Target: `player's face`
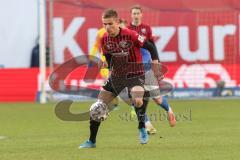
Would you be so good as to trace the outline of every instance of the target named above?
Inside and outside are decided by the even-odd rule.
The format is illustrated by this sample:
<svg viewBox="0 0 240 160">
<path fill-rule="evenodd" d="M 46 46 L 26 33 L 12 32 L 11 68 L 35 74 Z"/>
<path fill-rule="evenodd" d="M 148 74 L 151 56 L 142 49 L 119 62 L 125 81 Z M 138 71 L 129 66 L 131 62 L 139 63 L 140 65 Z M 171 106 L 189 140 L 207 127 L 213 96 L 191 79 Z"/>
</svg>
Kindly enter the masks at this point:
<svg viewBox="0 0 240 160">
<path fill-rule="evenodd" d="M 118 34 L 119 30 L 119 20 L 116 18 L 110 17 L 112 18 L 102 18 L 102 22 L 104 27 L 110 36 L 116 36 Z"/>
<path fill-rule="evenodd" d="M 140 9 L 132 9 L 131 14 L 132 21 L 136 24 L 140 24 L 141 22 L 142 17 L 142 13 Z"/>
</svg>

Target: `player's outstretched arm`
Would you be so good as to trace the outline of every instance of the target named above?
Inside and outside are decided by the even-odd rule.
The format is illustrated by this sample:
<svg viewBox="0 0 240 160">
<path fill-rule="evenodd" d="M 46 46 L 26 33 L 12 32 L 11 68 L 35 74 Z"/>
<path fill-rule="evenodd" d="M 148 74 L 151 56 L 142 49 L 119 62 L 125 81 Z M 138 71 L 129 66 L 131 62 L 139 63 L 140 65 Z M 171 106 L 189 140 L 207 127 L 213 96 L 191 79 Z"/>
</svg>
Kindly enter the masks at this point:
<svg viewBox="0 0 240 160">
<path fill-rule="evenodd" d="M 153 43 L 148 40 L 146 40 L 143 45 L 142 48 L 147 49 L 150 53 L 152 60 L 156 60 L 159 61 L 158 53 L 156 48 Z"/>
<path fill-rule="evenodd" d="M 152 69 L 156 77 L 160 80 L 163 78 L 163 73 L 161 71 L 161 65 L 159 59 L 157 50 L 155 45 L 153 44 L 155 43 L 153 43 L 148 40 L 146 41 L 145 42 L 143 46 L 143 48 L 148 50 L 150 53 L 152 60 Z"/>
</svg>

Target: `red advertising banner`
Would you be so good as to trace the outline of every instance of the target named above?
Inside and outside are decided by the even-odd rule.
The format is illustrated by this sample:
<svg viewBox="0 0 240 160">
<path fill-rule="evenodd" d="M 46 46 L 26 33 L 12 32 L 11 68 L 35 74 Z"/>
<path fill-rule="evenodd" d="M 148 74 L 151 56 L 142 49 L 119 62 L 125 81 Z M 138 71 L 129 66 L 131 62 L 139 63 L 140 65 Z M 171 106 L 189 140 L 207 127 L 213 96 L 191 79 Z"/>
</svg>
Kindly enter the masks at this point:
<svg viewBox="0 0 240 160">
<path fill-rule="evenodd" d="M 143 22 L 151 25 L 156 44 L 161 62 L 168 67 L 168 71 L 164 79 L 171 83 L 176 89 L 199 88 L 215 88 L 218 81 L 224 81 L 226 87 L 240 87 L 240 76 L 239 72 L 240 68 L 240 30 L 240 13 L 238 0 L 189 0 L 157 1 L 151 0 L 147 1 L 141 0 L 125 1 L 113 2 L 109 0 L 98 1 L 94 0 L 83 0 L 80 2 L 73 0 L 68 0 L 64 1 L 54 1 L 53 10 L 53 18 L 48 20 L 49 24 L 53 24 L 53 30 L 49 30 L 53 36 L 54 63 L 59 66 L 72 57 L 88 54 L 95 40 L 97 30 L 102 27 L 101 20 L 101 15 L 104 8 L 109 7 L 113 7 L 117 9 L 121 18 L 126 19 L 129 24 L 131 20 L 129 8 L 137 2 L 143 6 Z M 38 69 L 0 69 L 0 101 L 35 101 L 40 87 L 38 77 L 39 73 Z M 82 79 L 86 72 L 86 68 L 81 68 L 70 74 L 66 79 L 66 83 L 74 85 L 100 89 L 101 85 L 104 83 L 104 79 L 99 75 L 93 83 L 87 83 Z M 48 85 L 47 90 L 51 90 Z"/>
<path fill-rule="evenodd" d="M 240 82 L 239 75 L 236 74 L 235 71 L 240 69 L 240 65 L 236 65 L 232 64 L 228 65 L 214 64 L 195 64 L 189 65 L 186 64 L 182 65 L 169 65 L 168 67 L 168 71 L 166 75 L 164 80 L 171 83 L 174 87 L 175 88 L 214 88 L 216 87 L 216 83 L 221 80 L 224 80 L 227 87 L 240 87 Z M 77 69 L 72 72 L 66 77 L 65 82 L 70 85 L 74 85 L 83 87 L 87 87 L 100 89 L 101 85 L 104 83 L 104 79 L 101 78 L 100 74 L 95 78 L 97 79 L 89 83 L 83 79 L 86 74 L 86 67 L 82 67 Z"/>
<path fill-rule="evenodd" d="M 32 102 L 36 100 L 37 93 L 38 87 L 38 76 L 39 70 L 38 68 L 34 68 L 30 69 L 26 68 L 27 69 L 0 69 L 0 102 Z"/>
<path fill-rule="evenodd" d="M 216 86 L 216 82 L 221 80 L 225 82 L 227 87 L 240 86 L 240 76 L 238 73 L 240 67 L 239 36 L 239 12 L 231 10 L 223 11 L 184 12 L 180 9 L 175 11 L 169 10 L 153 10 L 146 8 L 143 14 L 143 22 L 152 26 L 152 29 L 161 62 L 170 68 L 166 78 L 170 82 L 177 88 L 183 88 L 196 87 L 207 88 Z M 70 58 L 84 54 L 88 54 L 91 47 L 95 39 L 97 28 L 101 28 L 101 16 L 102 10 L 99 6 L 95 8 L 90 6 L 81 7 L 80 5 L 67 5 L 63 3 L 54 3 L 54 17 L 53 21 L 54 27 L 55 64 L 60 64 Z M 130 23 L 130 16 L 129 9 L 116 8 L 120 12 L 120 17 L 125 19 Z"/>
</svg>

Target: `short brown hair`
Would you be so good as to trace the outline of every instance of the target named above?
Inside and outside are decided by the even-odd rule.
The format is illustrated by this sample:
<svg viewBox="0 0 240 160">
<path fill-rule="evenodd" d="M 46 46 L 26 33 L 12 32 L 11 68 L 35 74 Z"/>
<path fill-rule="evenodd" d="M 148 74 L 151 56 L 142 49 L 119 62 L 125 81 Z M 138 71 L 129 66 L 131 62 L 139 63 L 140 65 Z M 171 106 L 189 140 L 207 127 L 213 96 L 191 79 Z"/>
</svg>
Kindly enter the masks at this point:
<svg viewBox="0 0 240 160">
<path fill-rule="evenodd" d="M 135 5 L 131 7 L 131 11 L 134 9 L 139 9 L 142 13 L 142 7 L 139 5 Z"/>
<path fill-rule="evenodd" d="M 118 18 L 118 14 L 116 10 L 112 9 L 108 9 L 104 11 L 102 15 L 102 18 L 113 18 L 111 17 L 115 18 Z"/>
</svg>

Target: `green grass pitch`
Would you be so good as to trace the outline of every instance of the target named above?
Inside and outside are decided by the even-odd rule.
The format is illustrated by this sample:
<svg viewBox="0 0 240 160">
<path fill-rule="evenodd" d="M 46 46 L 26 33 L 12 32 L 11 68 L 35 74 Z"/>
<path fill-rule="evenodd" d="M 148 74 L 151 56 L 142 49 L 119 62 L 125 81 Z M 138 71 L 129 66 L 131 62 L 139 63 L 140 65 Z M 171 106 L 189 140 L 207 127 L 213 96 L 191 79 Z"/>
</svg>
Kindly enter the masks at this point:
<svg viewBox="0 0 240 160">
<path fill-rule="evenodd" d="M 149 143 L 145 145 L 140 145 L 138 138 L 137 122 L 129 118 L 129 107 L 122 102 L 119 109 L 113 111 L 108 119 L 102 123 L 98 136 L 96 149 L 78 149 L 79 144 L 86 140 L 89 134 L 88 122 L 68 122 L 60 120 L 55 116 L 54 111 L 55 104 L 51 104 L 43 105 L 31 103 L 5 103 L 0 104 L 0 160 L 240 160 L 240 100 L 198 100 L 178 101 L 172 100 L 169 102 L 177 115 L 178 122 L 175 128 L 169 128 L 168 121 L 164 120 L 164 112 L 151 102 L 148 108 L 148 113 L 154 115 L 153 119 L 153 123 L 157 130 L 157 134 L 149 137 Z M 85 111 L 89 108 L 90 102 L 84 102 L 80 103 L 73 103 L 72 112 L 77 113 Z"/>
</svg>

